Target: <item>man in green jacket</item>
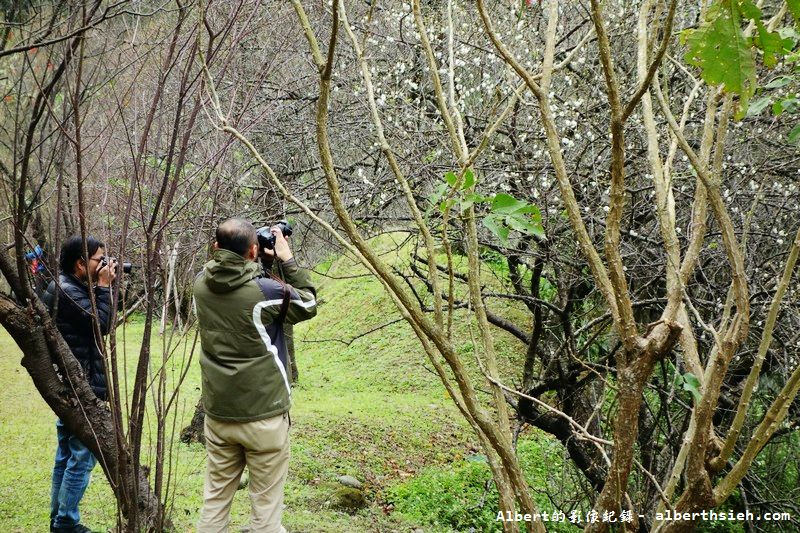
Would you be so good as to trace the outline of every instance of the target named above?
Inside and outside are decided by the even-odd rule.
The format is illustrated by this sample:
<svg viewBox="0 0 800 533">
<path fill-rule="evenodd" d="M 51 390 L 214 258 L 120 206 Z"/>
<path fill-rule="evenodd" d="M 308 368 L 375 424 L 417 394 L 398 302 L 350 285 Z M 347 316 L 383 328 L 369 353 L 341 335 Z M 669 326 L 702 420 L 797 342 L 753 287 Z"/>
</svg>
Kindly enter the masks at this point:
<svg viewBox="0 0 800 533">
<path fill-rule="evenodd" d="M 201 339 L 202 401 L 206 415 L 204 428 L 207 452 L 207 469 L 204 487 L 204 502 L 197 531 L 204 533 L 227 532 L 231 503 L 245 465 L 250 471 L 249 487 L 252 505 L 250 530 L 254 533 L 284 533 L 281 523 L 284 485 L 288 469 L 289 449 L 289 414 L 291 391 L 283 326 L 311 318 L 316 314 L 315 290 L 307 272 L 297 266 L 287 241 L 276 226 L 271 231 L 276 236 L 274 249 L 261 251 L 280 261 L 285 281 L 261 276 L 256 229 L 245 219 L 230 218 L 217 227 L 212 260 L 208 262 L 194 284 L 194 295 Z"/>
</svg>

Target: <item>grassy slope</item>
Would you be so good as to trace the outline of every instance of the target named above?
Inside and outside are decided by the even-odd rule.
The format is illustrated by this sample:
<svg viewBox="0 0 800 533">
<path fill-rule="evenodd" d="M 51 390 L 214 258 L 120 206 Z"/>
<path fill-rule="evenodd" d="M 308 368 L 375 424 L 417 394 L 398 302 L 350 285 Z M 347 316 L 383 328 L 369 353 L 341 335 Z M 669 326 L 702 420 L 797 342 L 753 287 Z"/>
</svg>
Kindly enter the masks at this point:
<svg viewBox="0 0 800 533">
<path fill-rule="evenodd" d="M 379 505 L 384 488 L 419 471 L 422 467 L 458 460 L 474 449 L 474 439 L 434 375 L 423 367 L 425 357 L 406 323 L 394 324 L 353 341 L 349 346 L 337 341 L 311 342 L 323 339 L 349 339 L 399 316 L 377 282 L 365 277 L 337 280 L 320 277 L 322 305 L 317 318 L 296 328 L 300 381 L 294 392 L 291 468 L 287 486 L 285 524 L 293 531 L 333 532 L 384 531 L 411 531 L 415 526 L 394 515 L 386 516 Z M 50 472 L 55 448 L 54 416 L 42 401 L 19 362 L 20 353 L 8 335 L 0 329 L 0 447 L 4 455 L 0 465 L 0 531 L 45 531 L 48 518 Z M 177 478 L 173 518 L 180 531 L 191 531 L 201 503 L 204 451 L 200 445 L 187 446 L 174 443 Z M 114 522 L 114 505 L 109 486 L 98 467 L 81 507 L 84 521 L 95 528 L 110 528 Z M 363 480 L 371 505 L 354 516 L 332 511 L 326 504 L 340 474 L 351 474 Z M 199 367 L 194 360 L 181 394 L 178 430 L 187 423 L 199 393 Z M 124 327 L 131 376 L 144 327 L 135 322 Z M 249 505 L 246 490 L 237 493 L 232 512 L 234 527 L 246 524 Z M 360 270 L 343 258 L 334 263 L 328 274 L 357 274 Z M 154 357 L 160 358 L 162 338 L 153 338 Z"/>
</svg>

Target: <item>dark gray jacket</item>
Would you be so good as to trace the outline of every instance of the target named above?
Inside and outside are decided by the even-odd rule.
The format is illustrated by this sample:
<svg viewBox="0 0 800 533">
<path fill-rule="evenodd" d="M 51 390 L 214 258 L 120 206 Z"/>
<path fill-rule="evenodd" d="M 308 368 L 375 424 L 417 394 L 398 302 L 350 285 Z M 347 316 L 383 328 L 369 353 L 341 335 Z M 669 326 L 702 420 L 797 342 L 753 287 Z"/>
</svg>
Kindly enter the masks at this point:
<svg viewBox="0 0 800 533">
<path fill-rule="evenodd" d="M 107 400 L 107 384 L 103 358 L 99 348 L 102 339 L 95 339 L 91 314 L 92 309 L 88 288 L 84 283 L 72 275 L 60 273 L 59 278 L 59 286 L 57 290 L 56 281 L 51 281 L 42 297 L 43 302 L 53 311 L 56 293 L 59 289 L 57 314 L 54 318 L 58 329 L 86 374 L 87 379 L 96 396 L 102 400 Z M 110 324 L 111 306 L 110 289 L 105 287 L 94 287 L 96 304 L 101 334 L 105 335 L 109 332 Z"/>
</svg>

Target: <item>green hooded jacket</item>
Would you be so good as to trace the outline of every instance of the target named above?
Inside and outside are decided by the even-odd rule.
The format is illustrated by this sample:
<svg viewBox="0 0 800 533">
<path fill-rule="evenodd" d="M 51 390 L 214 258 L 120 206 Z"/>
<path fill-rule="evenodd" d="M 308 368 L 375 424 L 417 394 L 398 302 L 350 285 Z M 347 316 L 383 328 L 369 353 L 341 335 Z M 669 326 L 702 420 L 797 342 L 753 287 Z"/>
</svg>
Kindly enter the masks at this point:
<svg viewBox="0 0 800 533">
<path fill-rule="evenodd" d="M 289 410 L 291 395 L 290 381 L 286 367 L 288 358 L 282 322 L 278 322 L 286 290 L 289 298 L 284 323 L 293 324 L 316 315 L 316 292 L 306 271 L 299 268 L 294 259 L 281 263 L 286 287 L 274 279 L 262 277 L 260 265 L 228 250 L 214 250 L 213 259 L 206 264 L 194 284 L 194 296 L 201 340 L 202 400 L 206 414 L 216 420 L 238 422 L 255 421 L 279 415 Z"/>
</svg>

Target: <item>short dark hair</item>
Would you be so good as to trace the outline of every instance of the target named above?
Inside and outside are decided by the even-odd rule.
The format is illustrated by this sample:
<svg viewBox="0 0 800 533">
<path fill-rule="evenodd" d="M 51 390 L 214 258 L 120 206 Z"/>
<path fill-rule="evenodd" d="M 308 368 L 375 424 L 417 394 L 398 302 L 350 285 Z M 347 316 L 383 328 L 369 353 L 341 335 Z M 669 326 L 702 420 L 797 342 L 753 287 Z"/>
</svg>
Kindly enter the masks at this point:
<svg viewBox="0 0 800 533">
<path fill-rule="evenodd" d="M 66 240 L 62 245 L 60 255 L 59 264 L 61 272 L 70 274 L 74 272 L 75 263 L 82 258 L 88 262 L 88 258 L 83 257 L 83 238 L 79 235 L 73 235 Z M 89 256 L 93 256 L 99 248 L 105 248 L 104 244 L 91 236 L 87 236 L 86 240 Z"/>
<path fill-rule="evenodd" d="M 255 227 L 248 221 L 242 218 L 229 218 L 218 225 L 216 232 L 216 239 L 218 248 L 228 250 L 238 254 L 244 256 L 249 248 L 258 241 Z"/>
</svg>

